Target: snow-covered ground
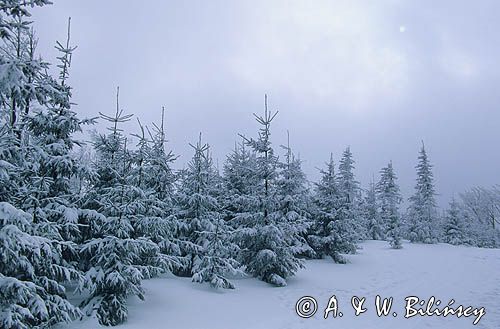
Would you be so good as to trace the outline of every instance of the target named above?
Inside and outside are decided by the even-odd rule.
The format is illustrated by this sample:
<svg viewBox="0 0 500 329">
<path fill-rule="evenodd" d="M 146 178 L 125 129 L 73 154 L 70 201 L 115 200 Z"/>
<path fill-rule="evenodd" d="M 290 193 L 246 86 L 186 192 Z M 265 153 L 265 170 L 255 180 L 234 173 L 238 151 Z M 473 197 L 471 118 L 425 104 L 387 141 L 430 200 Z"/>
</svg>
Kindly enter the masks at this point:
<svg viewBox="0 0 500 329">
<path fill-rule="evenodd" d="M 127 323 L 118 327 L 125 329 L 148 328 L 197 329 L 252 328 L 273 329 L 324 328 L 363 329 L 382 328 L 386 329 L 423 328 L 456 329 L 465 328 L 482 328 L 493 329 L 500 328 L 500 250 L 459 247 L 444 244 L 432 245 L 405 244 L 402 250 L 391 250 L 386 242 L 370 241 L 361 244 L 362 248 L 357 255 L 348 256 L 350 264 L 340 265 L 326 259 L 307 261 L 306 267 L 290 280 L 287 287 L 277 288 L 252 278 L 233 280 L 238 289 L 216 291 L 205 285 L 191 283 L 189 279 L 167 276 L 144 282 L 146 301 L 131 298 L 129 305 L 129 318 Z M 427 301 L 432 295 L 442 301 L 441 308 L 452 299 L 456 300 L 454 307 L 460 305 L 485 308 L 485 314 L 477 325 L 473 326 L 474 316 L 468 318 L 416 316 L 408 319 L 404 318 L 406 296 L 416 296 Z M 313 317 L 304 320 L 295 313 L 295 306 L 298 299 L 306 295 L 315 297 L 319 309 Z M 374 302 L 377 295 L 394 298 L 391 314 L 386 317 L 377 317 Z M 332 294 L 336 296 L 342 317 L 323 319 L 323 313 Z M 351 296 L 366 297 L 367 312 L 356 317 L 351 304 Z M 62 328 L 99 328 L 95 318 L 59 327 Z M 397 313 L 397 317 L 392 316 L 393 311 Z"/>
</svg>

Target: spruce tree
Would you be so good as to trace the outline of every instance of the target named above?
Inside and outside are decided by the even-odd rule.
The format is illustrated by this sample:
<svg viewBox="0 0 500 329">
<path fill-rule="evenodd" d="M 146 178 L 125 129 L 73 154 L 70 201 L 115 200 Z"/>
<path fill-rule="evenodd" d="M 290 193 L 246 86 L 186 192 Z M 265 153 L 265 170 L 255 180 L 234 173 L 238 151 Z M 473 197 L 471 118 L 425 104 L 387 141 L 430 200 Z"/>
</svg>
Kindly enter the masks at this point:
<svg viewBox="0 0 500 329">
<path fill-rule="evenodd" d="M 252 193 L 258 181 L 254 173 L 256 162 L 255 152 L 252 152 L 246 147 L 244 139 L 242 143 L 235 143 L 235 148 L 226 158 L 223 168 L 223 174 L 222 181 L 224 192 L 221 201 L 223 208 L 224 219 L 231 224 L 234 228 L 252 226 L 252 215 L 254 210 L 258 205 L 258 198 Z"/>
<path fill-rule="evenodd" d="M 349 146 L 344 151 L 342 155 L 341 159 L 339 163 L 339 174 L 338 172 L 339 187 L 343 198 L 348 205 L 353 205 L 359 196 L 360 191 L 359 182 L 355 178 L 354 172 L 355 167 L 354 166 L 355 162 L 352 153 Z"/>
<path fill-rule="evenodd" d="M 0 297 L 0 327 L 7 328 L 48 327 L 63 321 L 67 322 L 79 316 L 80 312 L 66 300 L 66 292 L 63 283 L 78 281 L 81 277 L 74 264 L 75 246 L 71 239 L 78 230 L 75 224 L 77 215 L 70 193 L 69 179 L 80 174 L 79 167 L 69 155 L 76 142 L 72 137 L 73 133 L 80 130 L 81 122 L 70 109 L 70 88 L 65 85 L 65 78 L 55 79 L 47 73 L 48 64 L 35 55 L 36 41 L 29 17 L 31 7 L 50 3 L 42 0 L 28 3 L 21 1 L 0 1 L 0 36 L 2 40 L 0 59 L 1 74 L 0 89 L 1 110 L 0 115 L 0 191 Z M 68 46 L 58 48 L 63 54 L 60 58 L 61 62 L 67 62 L 73 48 Z"/>
<path fill-rule="evenodd" d="M 277 182 L 278 174 L 277 170 L 278 160 L 274 153 L 270 138 L 270 126 L 277 113 L 268 112 L 266 95 L 265 100 L 265 111 L 263 116 L 255 115 L 257 121 L 261 126 L 257 139 L 244 139 L 247 144 L 256 153 L 255 164 L 252 175 L 255 183 L 250 196 L 247 200 L 257 205 L 246 213 L 241 224 L 245 228 L 238 231 L 236 235 L 242 246 L 241 260 L 247 272 L 264 281 L 279 286 L 285 286 L 287 278 L 295 274 L 297 270 L 303 266 L 303 262 L 294 255 L 293 249 L 289 243 L 286 230 L 288 226 L 278 210 L 278 191 Z"/>
<path fill-rule="evenodd" d="M 162 107 L 161 125 L 153 124 L 153 129 L 148 131 L 150 138 L 150 144 L 147 154 L 147 160 L 144 166 L 144 185 L 150 188 L 160 203 L 159 208 L 161 215 L 161 220 L 155 220 L 152 224 L 157 227 L 156 232 L 152 239 L 160 248 L 161 252 L 170 256 L 172 260 L 172 265 L 178 270 L 187 267 L 187 261 L 181 257 L 178 235 L 180 225 L 179 221 L 175 215 L 175 185 L 178 179 L 177 175 L 172 168 L 172 165 L 177 158 L 171 151 L 167 151 L 166 147 L 165 118 L 165 109 Z"/>
<path fill-rule="evenodd" d="M 115 116 L 100 115 L 102 119 L 111 122 L 110 133 L 94 136 L 94 144 L 97 154 L 96 170 L 98 174 L 98 178 L 85 198 L 87 207 L 96 211 L 101 216 L 95 216 L 87 223 L 93 230 L 91 238 L 82 245 L 80 255 L 87 264 L 85 279 L 79 290 L 89 290 L 89 296 L 82 303 L 85 313 L 90 314 L 95 311 L 100 323 L 106 325 L 116 325 L 126 321 L 128 313 L 126 302 L 128 296 L 135 295 L 144 300 L 144 293 L 141 283 L 142 279 L 149 278 L 165 270 L 159 248 L 148 236 L 140 236 L 136 230 L 138 220 L 143 216 L 148 205 L 145 201 L 143 191 L 129 180 L 132 166 L 131 153 L 127 146 L 127 140 L 118 125 L 130 119 L 132 115 L 124 115 L 119 106 L 117 92 L 117 103 Z"/>
<path fill-rule="evenodd" d="M 80 120 L 72 109 L 71 96 L 71 87 L 68 83 L 70 65 L 73 52 L 76 48 L 70 45 L 70 21 L 69 19 L 67 40 L 64 46 L 58 42 L 56 48 L 61 52 L 59 68 L 60 72 L 58 81 L 47 75 L 43 76 L 47 89 L 51 90 L 43 100 L 43 107 L 36 107 L 22 118 L 25 124 L 26 131 L 30 136 L 29 148 L 24 161 L 28 163 L 37 163 L 37 166 L 25 167 L 24 176 L 31 176 L 31 180 L 26 180 L 26 189 L 20 191 L 18 198 L 23 200 L 22 207 L 33 213 L 35 221 L 48 223 L 44 229 L 46 234 L 65 242 L 63 253 L 64 259 L 76 267 L 79 259 L 76 244 L 80 238 L 79 216 L 86 211 L 81 208 L 78 202 L 80 196 L 75 193 L 72 181 L 76 179 L 81 181 L 89 179 L 93 171 L 87 166 L 76 159 L 73 153 L 74 149 L 82 147 L 83 143 L 73 138 L 73 134 L 81 132 L 84 124 L 94 124 L 94 119 Z M 36 194 L 30 191 L 36 189 Z"/>
<path fill-rule="evenodd" d="M 185 275 L 191 275 L 194 282 L 208 282 L 215 288 L 234 288 L 233 284 L 226 278 L 227 275 L 240 273 L 239 264 L 235 259 L 239 248 L 229 240 L 231 232 L 221 215 L 219 198 L 220 180 L 218 173 L 213 166 L 208 144 L 201 143 L 201 133 L 199 140 L 195 145 L 190 144 L 194 150 L 194 154 L 186 169 L 184 170 L 177 195 L 178 205 L 177 216 L 180 220 L 182 228 L 180 234 L 182 255 L 189 261 L 185 271 Z"/>
<path fill-rule="evenodd" d="M 315 222 L 309 237 L 310 244 L 315 251 L 318 257 L 329 256 L 337 263 L 346 263 L 346 259 L 340 253 L 354 253 L 356 250 L 354 230 L 352 224 L 344 214 L 344 195 L 341 191 L 336 173 L 333 158 L 331 154 L 330 160 L 326 165 L 326 169 L 321 170 L 322 177 L 316 185 L 316 190 L 314 196 L 314 208 L 313 213 L 315 218 Z"/>
<path fill-rule="evenodd" d="M 408 235 L 409 239 L 413 242 L 432 243 L 437 242 L 437 210 L 435 198 L 435 191 L 433 179 L 432 166 L 429 161 L 423 143 L 418 158 L 419 162 L 416 167 L 417 171 L 417 181 L 414 195 L 409 198 L 410 204 L 408 211 L 409 230 Z"/>
<path fill-rule="evenodd" d="M 397 249 L 402 248 L 401 241 L 401 234 L 402 236 L 400 218 L 398 207 L 401 202 L 401 197 L 398 186 L 396 182 L 397 178 L 393 169 L 392 160 L 388 165 L 388 166 L 381 169 L 381 177 L 376 187 L 378 199 L 380 203 L 380 213 L 382 222 L 386 223 L 387 230 L 385 235 L 392 248 Z"/>
<path fill-rule="evenodd" d="M 451 202 L 445 218 L 443 234 L 444 242 L 455 245 L 464 244 L 465 242 L 465 236 L 463 218 L 461 218 L 462 214 L 461 214 L 458 202 L 453 198 Z"/>
<path fill-rule="evenodd" d="M 365 238 L 366 234 L 364 230 L 365 226 L 364 219 L 361 213 L 361 191 L 358 180 L 356 181 L 354 173 L 354 166 L 355 162 L 349 146 L 343 153 L 339 163 L 338 182 L 339 180 L 339 190 L 341 195 L 340 202 L 339 216 L 346 224 L 348 230 L 344 235 L 352 234 L 352 236 L 348 238 L 354 243 L 358 240 Z"/>
<path fill-rule="evenodd" d="M 377 195 L 375 182 L 371 181 L 368 189 L 366 192 L 364 206 L 364 216 L 366 221 L 367 233 L 367 238 L 374 240 L 383 240 L 385 237 L 386 228 L 383 223 L 381 218 L 377 200 Z"/>
<path fill-rule="evenodd" d="M 307 241 L 307 233 L 312 223 L 311 215 L 308 208 L 309 204 L 309 192 L 305 175 L 301 167 L 302 163 L 300 159 L 295 157 L 290 146 L 288 133 L 288 141 L 287 145 L 282 147 L 285 151 L 285 161 L 279 163 L 280 171 L 277 182 L 278 188 L 278 211 L 282 217 L 284 229 L 287 233 L 288 243 L 292 248 L 294 254 L 298 256 L 313 257 L 315 252 L 309 245 Z"/>
<path fill-rule="evenodd" d="M 176 198 L 178 202 L 177 216 L 181 222 L 181 229 L 180 234 L 182 255 L 189 260 L 189 264 L 186 270 L 186 275 L 191 276 L 194 263 L 198 262 L 204 248 L 208 242 L 207 236 L 201 232 L 212 231 L 212 227 L 218 214 L 218 201 L 214 194 L 215 188 L 213 178 L 213 174 L 212 160 L 209 154 L 209 144 L 202 144 L 201 133 L 199 139 L 195 145 L 189 144 L 194 150 L 194 155 L 183 172 Z"/>
<path fill-rule="evenodd" d="M 174 202 L 173 198 L 175 187 L 175 183 L 177 178 L 172 166 L 173 162 L 178 158 L 171 151 L 167 151 L 166 146 L 166 134 L 164 125 L 165 119 L 165 108 L 162 108 L 161 124 L 159 125 L 153 124 L 153 128 L 152 131 L 148 129 L 148 133 L 150 137 L 151 145 L 149 148 L 148 159 L 148 165 L 146 169 L 149 174 L 145 176 L 145 185 L 153 188 L 159 199 L 167 203 L 170 208 L 171 208 Z"/>
<path fill-rule="evenodd" d="M 160 128 L 155 126 L 155 133 L 151 133 L 148 128 L 143 126 L 138 119 L 141 134 L 133 134 L 137 139 L 136 149 L 130 152 L 131 167 L 126 181 L 133 187 L 137 196 L 131 205 L 136 205 L 135 219 L 132 223 L 134 230 L 133 238 L 144 237 L 158 245 L 161 254 L 149 255 L 145 265 L 149 264 L 156 256 L 157 266 L 169 270 L 184 268 L 188 265 L 180 255 L 180 249 L 177 235 L 179 228 L 179 222 L 175 215 L 173 197 L 173 185 L 175 181 L 175 177 L 169 164 L 176 158 L 170 153 L 166 153 L 164 148 L 165 140 L 162 123 Z M 165 114 L 162 110 L 162 122 Z M 148 129 L 149 138 L 145 133 Z"/>
</svg>

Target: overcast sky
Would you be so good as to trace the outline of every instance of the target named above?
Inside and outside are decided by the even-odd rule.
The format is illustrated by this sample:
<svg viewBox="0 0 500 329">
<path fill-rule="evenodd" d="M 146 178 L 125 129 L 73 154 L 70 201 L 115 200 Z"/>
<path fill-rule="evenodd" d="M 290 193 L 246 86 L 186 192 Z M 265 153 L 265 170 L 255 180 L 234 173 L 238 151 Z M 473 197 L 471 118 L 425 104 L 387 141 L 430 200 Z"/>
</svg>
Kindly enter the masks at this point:
<svg viewBox="0 0 500 329">
<path fill-rule="evenodd" d="M 39 50 L 49 61 L 55 59 L 54 42 L 65 39 L 67 17 L 72 16 L 72 42 L 77 45 L 70 74 L 77 110 L 81 116 L 96 116 L 99 111 L 110 114 L 115 110 L 115 87 L 120 86 L 122 107 L 128 113 L 134 113 L 145 123 L 158 122 L 162 106 L 167 107 L 166 122 L 169 145 L 180 157 L 177 166 L 182 166 L 192 156 L 188 142 L 195 141 L 200 130 L 221 164 L 234 145 L 238 132 L 255 137 L 257 126 L 251 113 L 263 111 L 265 92 L 269 95 L 270 108 L 280 111 L 272 127 L 273 141 L 279 154 L 278 145 L 285 142 L 288 128 L 292 147 L 304 161 L 304 169 L 312 181 L 319 177 L 316 167 L 321 167 L 332 152 L 337 160 L 346 146 L 350 146 L 356 160 L 358 180 L 366 187 L 373 174 L 377 180 L 379 169 L 392 159 L 405 199 L 411 194 L 414 185 L 416 158 L 423 139 L 433 164 L 440 205 L 446 205 L 452 195 L 476 185 L 489 186 L 500 183 L 500 36 L 500 1 L 401 1 L 397 0 L 375 1 L 183 1 L 53 0 L 54 5 L 35 10 L 34 18 L 40 41 Z M 136 128 L 135 121 L 127 128 L 131 131 Z"/>
</svg>

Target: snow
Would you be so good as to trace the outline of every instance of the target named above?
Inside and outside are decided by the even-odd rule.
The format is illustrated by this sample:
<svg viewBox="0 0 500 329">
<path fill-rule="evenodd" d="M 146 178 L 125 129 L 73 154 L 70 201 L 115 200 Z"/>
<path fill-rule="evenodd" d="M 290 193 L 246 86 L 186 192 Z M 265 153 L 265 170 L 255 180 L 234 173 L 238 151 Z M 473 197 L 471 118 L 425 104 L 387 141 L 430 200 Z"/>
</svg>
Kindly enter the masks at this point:
<svg viewBox="0 0 500 329">
<path fill-rule="evenodd" d="M 16 208 L 9 203 L 5 202 L 0 202 L 0 222 L 4 225 L 15 223 L 19 223 L 21 225 L 27 225 L 30 223 L 31 219 L 30 215 L 23 211 Z"/>
<path fill-rule="evenodd" d="M 500 249 L 484 249 L 443 244 L 428 245 L 403 243 L 403 250 L 392 250 L 387 242 L 368 241 L 361 244 L 362 250 L 356 255 L 347 255 L 350 263 L 345 265 L 333 263 L 330 259 L 306 261 L 306 269 L 300 270 L 297 275 L 289 279 L 287 287 L 275 287 L 253 278 L 234 279 L 236 290 L 214 290 L 206 284 L 192 283 L 189 278 L 179 278 L 169 275 L 143 282 L 147 300 L 141 301 L 137 298 L 130 298 L 128 321 L 117 328 L 124 329 L 149 328 L 201 329 L 248 328 L 281 328 L 285 329 L 314 328 L 352 328 L 373 329 L 438 328 L 442 329 L 483 328 L 500 328 Z M 452 299 L 456 300 L 455 307 L 461 304 L 485 309 L 485 314 L 476 326 L 472 324 L 475 317 L 458 317 L 416 316 L 409 319 L 404 318 L 405 300 L 406 296 L 416 296 L 427 301 L 432 295 L 442 301 L 443 307 Z M 319 311 L 312 317 L 305 320 L 295 314 L 295 304 L 301 297 L 306 295 L 316 297 Z M 393 311 L 397 312 L 398 316 L 377 317 L 374 305 L 377 294 L 383 297 L 394 297 Z M 323 319 L 323 313 L 332 294 L 336 296 L 342 317 Z M 56 327 L 69 329 L 98 328 L 97 319 L 88 319 Z M 356 317 L 350 301 L 352 296 L 366 297 L 366 312 Z"/>
</svg>

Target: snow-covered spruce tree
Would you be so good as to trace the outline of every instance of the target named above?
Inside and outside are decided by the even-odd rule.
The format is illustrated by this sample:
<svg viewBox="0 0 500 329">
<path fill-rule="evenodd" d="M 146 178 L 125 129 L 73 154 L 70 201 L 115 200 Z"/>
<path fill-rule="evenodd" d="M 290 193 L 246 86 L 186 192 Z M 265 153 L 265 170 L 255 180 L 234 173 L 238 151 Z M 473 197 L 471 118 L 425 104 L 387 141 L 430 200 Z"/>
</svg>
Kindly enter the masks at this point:
<svg viewBox="0 0 500 329">
<path fill-rule="evenodd" d="M 357 182 L 354 175 L 354 166 L 355 162 L 349 146 L 343 153 L 339 163 L 338 182 L 339 180 L 339 190 L 341 195 L 340 202 L 340 207 L 338 211 L 338 215 L 340 219 L 344 220 L 348 228 L 344 235 L 351 234 L 353 235 L 349 238 L 354 243 L 358 240 L 364 239 L 366 235 L 364 219 L 361 208 L 361 191 L 358 180 Z"/>
<path fill-rule="evenodd" d="M 465 244 L 466 242 L 465 234 L 464 229 L 464 224 L 460 208 L 458 203 L 454 197 L 450 203 L 450 206 L 445 217 L 445 220 L 443 230 L 443 236 L 444 242 L 449 243 L 454 245 Z"/>
<path fill-rule="evenodd" d="M 177 158 L 171 151 L 167 151 L 165 144 L 167 143 L 164 125 L 165 108 L 162 108 L 162 116 L 160 125 L 153 124 L 153 131 L 148 130 L 152 144 L 149 149 L 148 158 L 148 164 L 147 171 L 153 173 L 145 176 L 145 185 L 153 188 L 159 199 L 167 203 L 172 208 L 174 202 L 173 199 L 175 184 L 177 178 L 171 166 Z M 173 212 L 171 208 L 170 214 Z"/>
<path fill-rule="evenodd" d="M 178 185 L 176 196 L 177 205 L 176 216 L 180 222 L 180 230 L 179 234 L 181 254 L 189 261 L 184 271 L 175 273 L 182 276 L 192 276 L 193 264 L 199 260 L 203 249 L 208 242 L 205 235 L 200 234 L 205 231 L 211 231 L 214 219 L 217 217 L 218 203 L 215 196 L 214 175 L 214 169 L 212 165 L 212 160 L 209 155 L 209 145 L 202 143 L 201 134 L 198 141 L 195 145 L 189 144 L 194 150 L 194 155 L 182 172 Z"/>
<path fill-rule="evenodd" d="M 78 173 L 69 154 L 75 142 L 71 135 L 80 129 L 80 122 L 69 108 L 70 88 L 65 86 L 65 78 L 53 79 L 45 70 L 49 64 L 35 57 L 36 39 L 27 19 L 30 15 L 29 8 L 50 3 L 46 1 L 25 2 L 21 1 L 0 1 L 2 49 L 0 56 L 0 68 L 2 72 L 0 82 L 0 167 L 2 186 L 0 200 L 0 250 L 0 327 L 7 328 L 48 327 L 60 322 L 69 321 L 79 316 L 80 312 L 66 300 L 65 289 L 62 283 L 80 279 L 72 263 L 75 245 L 69 241 L 72 233 L 79 231 L 74 224 L 75 212 L 69 192 L 69 178 Z M 61 62 L 67 61 L 73 49 L 68 46 L 58 48 L 62 53 Z M 35 114 L 30 113 L 34 107 Z"/>
<path fill-rule="evenodd" d="M 180 224 L 174 214 L 173 191 L 173 185 L 175 181 L 175 177 L 169 164 L 176 158 L 170 153 L 165 152 L 165 140 L 163 128 L 164 111 L 162 111 L 162 123 L 160 128 L 156 126 L 153 134 L 148 128 L 149 139 L 146 135 L 146 128 L 138 120 L 141 134 L 133 134 L 138 140 L 136 149 L 130 152 L 131 166 L 126 181 L 134 190 L 137 195 L 129 207 L 136 206 L 135 219 L 131 222 L 134 230 L 132 238 L 143 237 L 149 239 L 159 246 L 161 254 L 156 254 L 156 249 L 151 249 L 153 254 L 145 256 L 145 265 L 151 265 L 154 258 L 158 263 L 154 265 L 169 270 L 185 267 L 184 259 L 180 255 L 180 249 L 176 235 Z"/>
<path fill-rule="evenodd" d="M 242 143 L 235 143 L 235 148 L 226 158 L 223 168 L 223 188 L 224 192 L 221 201 L 223 208 L 224 219 L 231 224 L 234 228 L 252 226 L 252 215 L 255 209 L 259 204 L 258 199 L 253 193 L 254 189 L 257 184 L 256 175 L 254 175 L 256 164 L 256 158 L 255 153 L 246 148 L 244 139 Z"/>
<path fill-rule="evenodd" d="M 229 241 L 229 228 L 221 217 L 219 203 L 217 198 L 219 177 L 212 163 L 208 144 L 202 144 L 200 133 L 200 138 L 196 145 L 189 144 L 194 148 L 194 154 L 186 169 L 184 170 L 177 195 L 178 205 L 177 216 L 182 223 L 181 236 L 181 254 L 189 259 L 188 273 L 194 282 L 209 282 L 214 288 L 234 288 L 233 284 L 225 276 L 229 274 L 237 274 L 239 265 L 234 258 L 237 254 L 238 247 Z"/>
<path fill-rule="evenodd" d="M 380 214 L 382 222 L 386 224 L 387 230 L 385 234 L 386 238 L 389 242 L 392 248 L 397 249 L 402 248 L 401 241 L 401 235 L 402 237 L 400 216 L 398 207 L 402 200 L 397 183 L 396 182 L 397 178 L 393 170 L 392 161 L 387 165 L 388 166 L 381 169 L 381 177 L 376 187 L 377 195 L 380 205 Z"/>
<path fill-rule="evenodd" d="M 241 257 L 242 264 L 246 266 L 247 272 L 264 281 L 277 286 L 285 286 L 287 278 L 295 274 L 297 270 L 303 266 L 303 262 L 294 255 L 293 249 L 289 243 L 286 230 L 288 224 L 284 222 L 281 214 L 277 209 L 279 204 L 277 182 L 278 174 L 277 170 L 278 160 L 274 153 L 270 138 L 270 126 L 277 113 L 273 113 L 268 110 L 266 94 L 264 116 L 253 115 L 261 126 L 257 139 L 244 139 L 247 144 L 256 154 L 255 164 L 252 175 L 255 184 L 251 191 L 250 202 L 257 202 L 256 206 L 243 215 L 244 222 L 240 221 L 243 228 L 234 233 L 242 248 Z M 236 220 L 242 219 L 236 216 Z"/>
<path fill-rule="evenodd" d="M 131 115 L 123 115 L 123 111 L 119 108 L 117 92 L 117 104 L 115 116 L 100 115 L 103 119 L 112 123 L 109 134 L 94 136 L 94 145 L 97 155 L 96 169 L 98 177 L 93 187 L 85 197 L 87 207 L 96 211 L 100 216 L 94 216 L 87 225 L 93 228 L 93 236 L 82 245 L 80 253 L 83 262 L 87 264 L 85 279 L 79 290 L 89 290 L 89 297 L 82 302 L 86 314 L 92 314 L 95 310 L 99 322 L 104 325 L 116 325 L 125 322 L 128 313 L 126 302 L 128 296 L 135 295 L 142 299 L 144 294 L 140 281 L 162 272 L 162 258 L 159 252 L 159 247 L 147 237 L 137 236 L 134 226 L 139 218 L 144 215 L 144 209 L 149 206 L 142 190 L 129 181 L 132 170 L 131 152 L 127 148 L 127 141 L 118 125 L 130 119 Z"/>
<path fill-rule="evenodd" d="M 293 154 L 290 146 L 288 133 L 288 142 L 286 146 L 281 146 L 285 151 L 285 161 L 279 163 L 280 170 L 277 182 L 278 188 L 278 211 L 282 217 L 283 226 L 290 246 L 295 255 L 311 258 L 314 256 L 314 251 L 309 245 L 307 241 L 307 235 L 309 228 L 312 224 L 311 215 L 308 208 L 309 204 L 309 194 L 306 177 L 301 167 L 302 161 Z"/>
<path fill-rule="evenodd" d="M 326 255 L 330 256 L 336 263 L 346 263 L 346 259 L 340 253 L 354 253 L 356 249 L 353 229 L 352 225 L 345 220 L 346 216 L 340 216 L 341 212 L 339 211 L 342 207 L 342 195 L 336 173 L 333 158 L 331 154 L 330 161 L 326 163 L 326 169 L 321 170 L 321 180 L 316 184 L 316 188 L 313 199 L 314 203 L 313 216 L 315 220 L 310 234 L 308 238 L 310 244 L 320 258 Z"/>
<path fill-rule="evenodd" d="M 91 169 L 84 163 L 79 162 L 73 155 L 74 146 L 81 147 L 82 143 L 73 138 L 74 134 L 82 131 L 82 125 L 94 123 L 94 119 L 86 120 L 80 120 L 71 108 L 71 88 L 67 83 L 72 54 L 75 47 L 70 46 L 70 26 L 68 22 L 68 38 L 65 45 L 58 43 L 56 48 L 61 52 L 59 68 L 60 72 L 58 81 L 47 75 L 42 76 L 45 83 L 44 88 L 50 90 L 43 101 L 43 107 L 35 107 L 30 114 L 23 117 L 27 133 L 30 137 L 25 162 L 37 164 L 33 166 L 26 166 L 23 175 L 30 178 L 25 180 L 26 189 L 20 191 L 18 198 L 22 201 L 22 207 L 33 213 L 35 222 L 48 222 L 56 225 L 43 225 L 44 234 L 65 242 L 63 249 L 64 259 L 76 266 L 79 260 L 75 243 L 69 245 L 68 241 L 81 242 L 79 222 L 80 216 L 88 211 L 77 205 L 79 196 L 72 185 L 73 180 L 84 181 L 93 175 Z M 37 193 L 32 193 L 33 188 Z"/>
<path fill-rule="evenodd" d="M 259 182 L 255 174 L 256 164 L 256 154 L 251 149 L 247 148 L 245 140 L 240 143 L 235 143 L 235 148 L 226 158 L 223 168 L 222 184 L 221 189 L 222 193 L 219 197 L 219 202 L 221 206 L 221 214 L 233 233 L 228 236 L 230 242 L 234 243 L 238 246 L 244 247 L 240 237 L 241 230 L 249 230 L 255 226 L 255 210 L 259 208 L 260 203 L 259 198 L 254 192 L 255 187 Z"/>
<path fill-rule="evenodd" d="M 367 238 L 375 240 L 383 240 L 385 237 L 386 228 L 382 221 L 378 205 L 377 199 L 376 184 L 372 181 L 369 186 L 368 190 L 366 192 L 364 206 L 364 217 L 366 222 L 367 232 Z"/>
<path fill-rule="evenodd" d="M 417 171 L 417 181 L 414 195 L 409 198 L 410 204 L 407 215 L 408 237 L 411 242 L 432 243 L 437 242 L 437 224 L 438 218 L 435 197 L 436 196 L 433 179 L 432 166 L 429 161 L 423 143 L 418 158 L 419 161 L 416 167 Z"/>
</svg>

